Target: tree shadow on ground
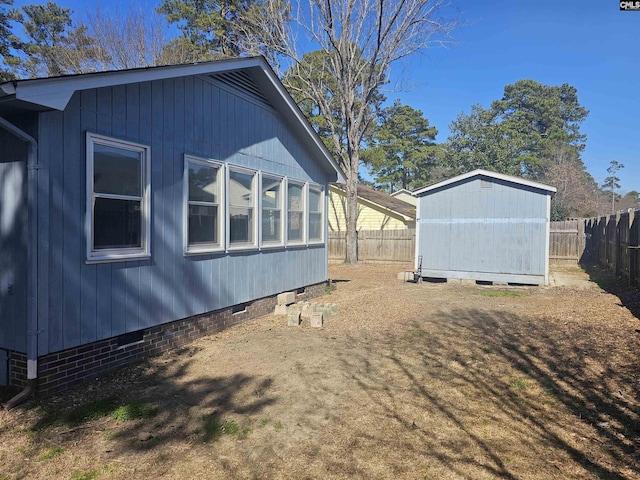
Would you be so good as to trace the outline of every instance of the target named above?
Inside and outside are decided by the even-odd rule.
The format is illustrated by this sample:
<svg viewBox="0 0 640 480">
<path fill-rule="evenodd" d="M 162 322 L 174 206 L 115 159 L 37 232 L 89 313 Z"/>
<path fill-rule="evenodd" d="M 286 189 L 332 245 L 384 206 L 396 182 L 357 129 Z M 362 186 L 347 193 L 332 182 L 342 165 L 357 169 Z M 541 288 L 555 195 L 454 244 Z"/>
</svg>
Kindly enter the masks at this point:
<svg viewBox="0 0 640 480">
<path fill-rule="evenodd" d="M 58 427 L 71 433 L 78 430 L 78 416 L 73 414 L 79 408 L 104 401 L 114 403 L 97 416 L 108 416 L 117 406 L 140 402 L 151 405 L 158 414 L 143 420 L 119 421 L 106 427 L 111 429 L 108 436 L 110 448 L 116 454 L 134 450 L 147 451 L 166 443 L 180 441 L 209 443 L 220 438 L 228 421 L 237 416 L 257 413 L 278 400 L 270 394 L 271 378 L 238 374 L 227 376 L 217 375 L 201 376 L 189 381 L 187 372 L 194 361 L 202 363 L 202 359 L 191 358 L 198 348 L 183 348 L 175 351 L 169 356 L 153 360 L 148 360 L 104 376 L 96 381 L 43 400 L 35 404 L 43 413 L 32 428 L 35 444 L 46 444 L 48 436 L 52 434 L 48 427 Z M 140 441 L 139 435 L 141 431 L 150 433 L 148 440 Z M 33 403 L 18 408 L 33 408 Z"/>
<path fill-rule="evenodd" d="M 582 262 L 581 266 L 589 276 L 591 281 L 595 283 L 603 290 L 616 296 L 620 299 L 620 305 L 626 307 L 636 318 L 640 319 L 640 290 L 629 285 L 627 280 L 623 278 L 616 279 L 614 273 L 609 269 L 592 262 Z"/>
<path fill-rule="evenodd" d="M 359 372 L 355 377 L 359 387 L 367 393 L 369 400 L 409 429 L 417 428 L 422 441 L 405 446 L 406 454 L 424 455 L 425 450 L 460 478 L 476 478 L 477 472 L 499 478 L 519 478 L 522 473 L 509 463 L 504 442 L 483 437 L 475 426 L 481 417 L 509 429 L 517 450 L 524 451 L 530 445 L 539 450 L 538 455 L 557 457 L 546 459 L 551 469 L 544 478 L 552 478 L 555 466 L 550 463 L 567 457 L 597 478 L 616 479 L 629 478 L 619 472 L 621 466 L 640 475 L 640 404 L 636 391 L 638 366 L 637 356 L 628 357 L 626 363 L 610 362 L 610 348 L 620 347 L 601 338 L 587 326 L 578 329 L 575 324 L 563 325 L 555 318 L 530 319 L 507 313 L 464 309 L 445 312 L 413 323 L 408 337 L 391 337 L 375 349 L 383 354 L 377 361 L 356 352 L 343 360 L 346 369 Z M 433 439 L 439 433 L 406 417 L 411 408 L 416 412 L 429 412 L 429 419 L 440 418 L 433 426 L 453 425 L 456 438 Z M 627 339 L 629 352 L 638 345 L 633 339 Z M 410 399 L 400 400 L 402 392 L 411 392 Z M 538 394 L 529 393 L 524 388 L 537 388 Z M 472 451 L 482 452 L 479 459 Z M 460 443 L 468 445 L 462 452 Z"/>
</svg>

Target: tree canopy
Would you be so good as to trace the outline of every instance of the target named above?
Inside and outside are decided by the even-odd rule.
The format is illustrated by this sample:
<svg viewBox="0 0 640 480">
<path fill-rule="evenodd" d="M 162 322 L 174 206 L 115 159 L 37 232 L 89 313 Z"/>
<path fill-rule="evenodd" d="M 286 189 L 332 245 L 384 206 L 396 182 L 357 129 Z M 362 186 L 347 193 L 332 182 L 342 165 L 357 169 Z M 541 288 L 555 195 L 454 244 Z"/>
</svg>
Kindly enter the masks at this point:
<svg viewBox="0 0 640 480">
<path fill-rule="evenodd" d="M 470 115 L 463 113 L 450 126 L 451 132 L 446 149 L 446 164 L 454 172 L 466 171 L 479 167 L 535 179 L 544 179 L 545 168 L 549 164 L 551 152 L 559 143 L 580 153 L 584 148 L 586 136 L 580 132 L 580 126 L 589 113 L 578 101 L 577 90 L 568 84 L 557 86 L 544 85 L 532 80 L 519 80 L 515 84 L 505 86 L 503 97 L 493 102 L 488 110 L 478 105 L 473 107 Z"/>
<path fill-rule="evenodd" d="M 198 60 L 208 60 L 241 56 L 247 54 L 262 54 L 274 61 L 273 49 L 265 46 L 265 42 L 260 39 L 271 34 L 270 30 L 282 28 L 278 22 L 288 22 L 288 10 L 282 0 L 279 5 L 281 16 L 277 18 L 270 18 L 271 22 L 263 25 L 264 30 L 255 28 L 255 19 L 267 15 L 263 0 L 163 0 L 157 11 L 166 16 L 168 22 L 176 25 L 183 35 L 173 40 L 167 47 L 172 52 L 177 48 L 186 49 L 190 56 Z"/>
<path fill-rule="evenodd" d="M 11 13 L 11 18 L 23 26 L 26 39 L 19 43 L 19 49 L 26 54 L 14 62 L 15 72 L 22 77 L 55 76 L 72 73 L 79 73 L 96 70 L 94 63 L 97 54 L 97 50 L 91 38 L 87 33 L 87 26 L 75 26 L 71 18 L 72 10 L 68 8 L 62 8 L 53 2 L 49 2 L 45 5 L 32 4 L 22 7 L 22 11 L 14 9 Z"/>
<path fill-rule="evenodd" d="M 382 110 L 377 124 L 373 127 L 367 149 L 362 152 L 363 159 L 374 179 L 376 184 L 384 189 L 392 192 L 401 189 L 413 189 L 426 185 L 431 178 L 431 169 L 436 165 L 439 148 L 435 143 L 437 129 L 429 124 L 421 111 L 396 101 L 392 106 Z"/>
</svg>

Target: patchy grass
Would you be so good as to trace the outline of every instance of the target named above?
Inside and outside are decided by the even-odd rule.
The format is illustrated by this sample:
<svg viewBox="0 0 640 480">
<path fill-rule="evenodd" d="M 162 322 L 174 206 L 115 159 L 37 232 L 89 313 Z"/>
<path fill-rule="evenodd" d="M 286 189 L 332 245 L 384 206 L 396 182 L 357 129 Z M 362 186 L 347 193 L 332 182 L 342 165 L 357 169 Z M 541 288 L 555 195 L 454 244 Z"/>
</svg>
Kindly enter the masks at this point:
<svg viewBox="0 0 640 480">
<path fill-rule="evenodd" d="M 495 352 L 496 351 L 492 348 L 487 346 L 483 346 L 482 349 L 483 353 L 488 354 L 494 354 Z"/>
<path fill-rule="evenodd" d="M 234 421 L 226 421 L 222 426 L 222 432 L 228 435 L 237 435 L 239 431 L 239 427 L 237 423 Z"/>
<path fill-rule="evenodd" d="M 90 470 L 92 471 L 85 472 L 77 471 L 72 473 L 71 476 L 71 480 L 93 480 L 97 479 L 100 475 L 100 471 L 98 470 Z"/>
<path fill-rule="evenodd" d="M 109 415 L 113 418 L 120 421 L 125 421 L 139 419 L 146 419 L 151 418 L 157 415 L 159 409 L 156 405 L 152 405 L 141 401 L 132 401 L 113 410 Z"/>
<path fill-rule="evenodd" d="M 44 452 L 38 457 L 38 460 L 42 461 L 49 460 L 61 454 L 65 451 L 63 448 L 59 447 L 53 447 L 48 449 Z"/>
<path fill-rule="evenodd" d="M 71 425 L 78 425 L 110 415 L 118 406 L 120 402 L 119 398 L 114 395 L 102 399 L 86 403 L 73 409 L 64 415 L 64 422 Z"/>
<path fill-rule="evenodd" d="M 518 379 L 510 382 L 510 386 L 515 389 L 521 390 L 527 388 L 528 384 L 527 383 L 524 379 Z"/>
<path fill-rule="evenodd" d="M 488 297 L 510 297 L 515 298 L 524 296 L 521 292 L 503 291 L 498 291 L 488 290 L 486 291 L 477 291 L 476 295 Z"/>
</svg>

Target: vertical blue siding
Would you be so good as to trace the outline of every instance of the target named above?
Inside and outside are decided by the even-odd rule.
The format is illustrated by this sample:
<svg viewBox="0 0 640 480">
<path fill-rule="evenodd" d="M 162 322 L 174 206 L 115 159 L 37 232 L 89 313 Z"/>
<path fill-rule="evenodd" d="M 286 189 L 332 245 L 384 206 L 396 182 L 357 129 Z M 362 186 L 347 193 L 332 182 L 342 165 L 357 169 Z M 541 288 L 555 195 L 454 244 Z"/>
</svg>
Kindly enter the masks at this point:
<svg viewBox="0 0 640 480">
<path fill-rule="evenodd" d="M 26 343 L 26 294 L 27 246 L 26 242 L 27 224 L 27 171 L 26 167 L 27 151 L 26 144 L 0 127 L 0 209 L 0 349 L 9 349 L 24 350 Z M 5 356 L 0 352 L 2 359 L 7 360 Z M 0 384 L 6 379 L 0 377 Z"/>
<path fill-rule="evenodd" d="M 267 296 L 327 280 L 327 252 L 324 246 L 317 247 L 240 252 L 230 254 L 183 256 L 183 161 L 186 153 L 327 186 L 328 176 L 305 145 L 291 133 L 283 119 L 270 108 L 253 102 L 198 77 L 189 77 L 83 91 L 75 94 L 65 112 L 47 112 L 40 114 L 41 159 L 48 173 L 49 196 L 42 201 L 48 211 L 48 258 L 43 259 L 48 280 L 39 295 L 41 325 L 45 333 L 40 336 L 40 355 Z M 151 194 L 151 260 L 87 264 L 85 231 L 86 177 L 85 141 L 87 131 L 150 146 Z"/>
</svg>

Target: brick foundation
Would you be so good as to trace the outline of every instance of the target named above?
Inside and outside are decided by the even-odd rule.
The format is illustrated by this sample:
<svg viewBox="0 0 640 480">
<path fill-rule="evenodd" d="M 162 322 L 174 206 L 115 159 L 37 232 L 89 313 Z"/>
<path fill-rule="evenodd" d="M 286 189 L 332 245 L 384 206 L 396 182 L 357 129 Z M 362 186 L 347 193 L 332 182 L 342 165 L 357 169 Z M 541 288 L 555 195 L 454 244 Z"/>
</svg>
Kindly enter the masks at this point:
<svg viewBox="0 0 640 480">
<path fill-rule="evenodd" d="M 231 307 L 148 328 L 139 332 L 141 339 L 127 345 L 119 345 L 122 341 L 122 337 L 116 337 L 41 356 L 38 361 L 38 395 L 47 396 L 67 389 L 74 385 L 93 379 L 107 372 L 136 362 L 146 357 L 159 355 L 171 349 L 185 345 L 198 338 L 219 332 L 225 329 L 268 314 L 272 313 L 277 303 L 276 295 L 248 302 L 243 310 L 234 312 L 240 307 Z M 27 383 L 26 354 L 19 352 L 10 352 L 11 384 L 24 388 Z M 304 287 L 304 293 L 297 294 L 301 300 L 311 299 L 325 294 L 326 282 Z"/>
</svg>

